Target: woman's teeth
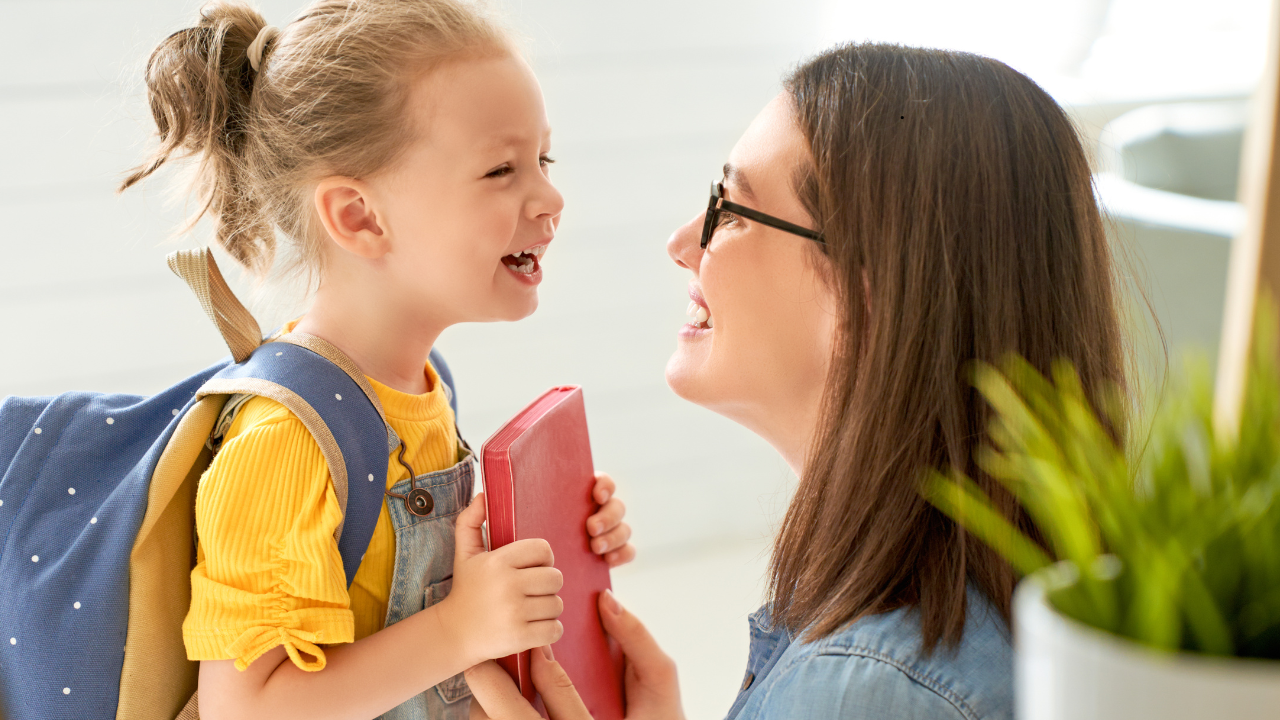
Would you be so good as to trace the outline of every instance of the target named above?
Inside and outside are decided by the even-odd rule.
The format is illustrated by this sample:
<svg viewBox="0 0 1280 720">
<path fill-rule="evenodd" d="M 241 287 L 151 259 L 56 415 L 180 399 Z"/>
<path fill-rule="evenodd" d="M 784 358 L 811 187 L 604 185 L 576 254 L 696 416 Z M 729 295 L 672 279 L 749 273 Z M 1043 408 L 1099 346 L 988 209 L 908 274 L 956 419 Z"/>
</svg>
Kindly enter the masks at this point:
<svg viewBox="0 0 1280 720">
<path fill-rule="evenodd" d="M 714 323 L 708 309 L 691 300 L 686 312 L 688 316 L 694 320 L 693 324 L 698 327 L 706 329 L 710 329 L 714 327 Z"/>
</svg>

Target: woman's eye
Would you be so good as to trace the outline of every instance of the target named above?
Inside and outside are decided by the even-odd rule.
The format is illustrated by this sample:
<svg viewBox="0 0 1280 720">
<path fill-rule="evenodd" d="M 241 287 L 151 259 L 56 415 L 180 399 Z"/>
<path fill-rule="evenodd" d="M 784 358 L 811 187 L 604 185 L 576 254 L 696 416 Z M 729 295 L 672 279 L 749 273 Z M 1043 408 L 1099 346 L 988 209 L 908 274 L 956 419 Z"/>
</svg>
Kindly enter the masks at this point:
<svg viewBox="0 0 1280 720">
<path fill-rule="evenodd" d="M 721 210 L 717 216 L 715 227 L 718 228 L 736 221 L 736 217 L 733 213 Z"/>
<path fill-rule="evenodd" d="M 556 162 L 556 160 L 547 155 L 543 155 L 539 157 L 540 165 L 544 167 L 548 165 L 552 164 Z"/>
<path fill-rule="evenodd" d="M 484 176 L 486 177 L 502 177 L 512 172 L 512 168 L 508 165 L 504 165 L 491 171 Z"/>
</svg>

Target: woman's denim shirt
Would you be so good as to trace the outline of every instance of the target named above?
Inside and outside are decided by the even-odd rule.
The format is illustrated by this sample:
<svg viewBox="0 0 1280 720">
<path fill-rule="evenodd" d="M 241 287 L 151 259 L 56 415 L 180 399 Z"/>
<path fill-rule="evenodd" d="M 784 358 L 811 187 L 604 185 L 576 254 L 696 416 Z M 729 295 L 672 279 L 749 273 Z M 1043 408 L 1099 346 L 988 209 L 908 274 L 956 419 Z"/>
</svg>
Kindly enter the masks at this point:
<svg viewBox="0 0 1280 720">
<path fill-rule="evenodd" d="M 923 654 L 918 612 L 907 608 L 862 618 L 829 637 L 812 642 L 795 641 L 785 629 L 773 628 L 766 606 L 750 616 L 751 641 L 747 672 L 741 692 L 727 716 L 728 720 L 777 720 L 801 718 L 861 718 L 975 720 L 1010 720 L 1013 715 L 1012 649 L 1006 625 L 989 602 L 971 587 L 968 594 L 965 631 L 961 643 L 953 650 L 940 643 L 931 656 Z"/>
</svg>

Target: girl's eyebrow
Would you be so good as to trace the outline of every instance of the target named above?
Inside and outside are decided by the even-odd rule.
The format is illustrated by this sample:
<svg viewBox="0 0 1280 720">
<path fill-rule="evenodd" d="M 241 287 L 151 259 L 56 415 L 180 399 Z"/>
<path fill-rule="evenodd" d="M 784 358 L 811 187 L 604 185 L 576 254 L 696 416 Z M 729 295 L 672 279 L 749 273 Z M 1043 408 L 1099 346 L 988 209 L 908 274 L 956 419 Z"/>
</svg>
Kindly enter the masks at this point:
<svg viewBox="0 0 1280 720">
<path fill-rule="evenodd" d="M 491 138 L 482 145 L 486 149 L 503 149 L 532 144 L 538 144 L 550 138 L 550 129 L 547 129 L 540 138 L 533 135 L 516 133 L 502 134 Z"/>
<path fill-rule="evenodd" d="M 732 184 L 746 196 L 755 198 L 750 184 L 742 169 L 730 163 L 726 162 L 723 167 L 723 171 L 725 180 Z"/>
</svg>

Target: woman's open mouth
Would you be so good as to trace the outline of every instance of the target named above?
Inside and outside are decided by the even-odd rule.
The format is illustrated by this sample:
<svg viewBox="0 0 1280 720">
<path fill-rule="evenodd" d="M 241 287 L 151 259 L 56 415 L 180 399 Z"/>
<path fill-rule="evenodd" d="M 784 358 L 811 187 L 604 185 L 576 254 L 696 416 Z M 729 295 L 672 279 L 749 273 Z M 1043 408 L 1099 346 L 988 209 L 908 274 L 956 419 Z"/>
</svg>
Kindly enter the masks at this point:
<svg viewBox="0 0 1280 720">
<path fill-rule="evenodd" d="M 541 270 L 540 259 L 549 245 L 545 243 L 519 252 L 507 255 L 501 258 L 502 264 L 510 271 L 523 279 L 532 279 L 539 275 Z"/>
<path fill-rule="evenodd" d="M 712 329 L 714 326 L 714 321 L 710 314 L 709 310 L 695 301 L 691 301 L 685 313 L 693 320 L 689 324 L 698 329 Z"/>
</svg>

